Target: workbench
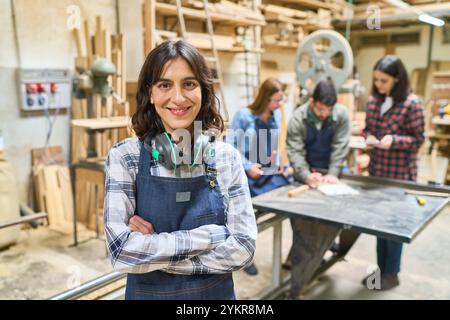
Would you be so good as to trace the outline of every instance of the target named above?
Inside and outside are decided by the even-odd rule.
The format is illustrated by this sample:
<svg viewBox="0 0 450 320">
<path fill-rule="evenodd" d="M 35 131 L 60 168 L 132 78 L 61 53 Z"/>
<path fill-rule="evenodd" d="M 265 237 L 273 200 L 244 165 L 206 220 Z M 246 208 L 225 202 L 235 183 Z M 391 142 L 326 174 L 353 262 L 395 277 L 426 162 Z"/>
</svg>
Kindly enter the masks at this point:
<svg viewBox="0 0 450 320">
<path fill-rule="evenodd" d="M 338 261 L 342 260 L 362 233 L 407 243 L 411 243 L 433 218 L 445 208 L 450 200 L 450 187 L 441 187 L 417 184 L 412 182 L 371 177 L 345 175 L 339 180 L 359 191 L 359 195 L 326 196 L 317 190 L 311 189 L 295 197 L 288 197 L 288 192 L 299 185 L 291 185 L 280 188 L 256 197 L 252 199 L 254 208 L 261 211 L 271 212 L 283 217 L 300 218 L 306 221 L 324 225 L 323 230 L 338 230 L 339 244 L 331 258 L 325 259 L 322 251 L 316 265 L 311 266 L 313 277 L 305 282 L 310 281 L 325 271 Z M 282 279 L 281 268 L 281 223 L 274 235 L 273 270 L 272 285 L 255 298 L 265 299 L 278 298 L 289 288 L 289 277 Z M 319 234 L 316 239 L 330 238 L 329 248 L 336 239 L 328 234 Z M 417 200 L 417 196 L 405 192 L 418 192 L 422 198 L 426 201 L 425 205 L 420 205 Z M 441 196 L 434 196 L 424 195 L 431 192 Z"/>
</svg>

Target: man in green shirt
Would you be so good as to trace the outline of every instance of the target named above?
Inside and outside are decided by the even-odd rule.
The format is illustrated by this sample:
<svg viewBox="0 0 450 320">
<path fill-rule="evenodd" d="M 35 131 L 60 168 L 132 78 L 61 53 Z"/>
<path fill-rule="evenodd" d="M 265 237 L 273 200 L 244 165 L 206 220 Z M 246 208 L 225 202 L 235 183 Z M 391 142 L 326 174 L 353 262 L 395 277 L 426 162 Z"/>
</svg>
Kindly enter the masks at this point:
<svg viewBox="0 0 450 320">
<path fill-rule="evenodd" d="M 337 96 L 334 84 L 329 80 L 318 82 L 312 96 L 308 102 L 295 110 L 293 118 L 289 121 L 286 148 L 291 165 L 294 170 L 294 178 L 298 181 L 308 185 L 313 188 L 317 188 L 321 183 L 333 184 L 338 182 L 338 176 L 343 167 L 348 152 L 351 133 L 351 124 L 347 107 L 337 103 Z M 300 218 L 291 218 L 291 223 L 293 230 L 293 242 L 290 254 L 292 269 L 292 274 L 290 296 L 296 298 L 306 283 L 310 280 L 321 261 L 322 257 L 328 249 L 328 245 L 338 234 L 339 230 L 334 227 L 311 222 Z"/>
</svg>

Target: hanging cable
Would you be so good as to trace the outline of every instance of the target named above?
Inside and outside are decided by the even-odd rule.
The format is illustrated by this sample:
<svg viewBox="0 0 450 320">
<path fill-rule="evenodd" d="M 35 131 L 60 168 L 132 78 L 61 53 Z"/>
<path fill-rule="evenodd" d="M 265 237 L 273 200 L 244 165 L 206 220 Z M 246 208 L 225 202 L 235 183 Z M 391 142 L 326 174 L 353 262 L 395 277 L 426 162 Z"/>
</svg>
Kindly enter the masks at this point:
<svg viewBox="0 0 450 320">
<path fill-rule="evenodd" d="M 16 15 L 15 4 L 15 0 L 10 0 L 11 10 L 12 21 L 14 34 L 14 41 L 17 55 L 18 67 L 19 68 L 21 68 L 22 63 L 21 56 L 20 45 L 19 41 L 17 24 Z"/>
</svg>

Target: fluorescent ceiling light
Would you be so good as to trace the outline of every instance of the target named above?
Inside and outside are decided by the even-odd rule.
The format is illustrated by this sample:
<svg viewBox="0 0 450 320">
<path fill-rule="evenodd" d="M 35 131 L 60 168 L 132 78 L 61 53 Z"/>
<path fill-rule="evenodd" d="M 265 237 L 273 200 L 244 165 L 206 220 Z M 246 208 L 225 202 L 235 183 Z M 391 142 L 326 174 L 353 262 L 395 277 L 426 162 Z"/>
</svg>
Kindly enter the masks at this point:
<svg viewBox="0 0 450 320">
<path fill-rule="evenodd" d="M 445 23 L 443 20 L 436 18 L 428 14 L 420 14 L 418 18 L 421 21 L 435 26 L 442 27 Z"/>
</svg>

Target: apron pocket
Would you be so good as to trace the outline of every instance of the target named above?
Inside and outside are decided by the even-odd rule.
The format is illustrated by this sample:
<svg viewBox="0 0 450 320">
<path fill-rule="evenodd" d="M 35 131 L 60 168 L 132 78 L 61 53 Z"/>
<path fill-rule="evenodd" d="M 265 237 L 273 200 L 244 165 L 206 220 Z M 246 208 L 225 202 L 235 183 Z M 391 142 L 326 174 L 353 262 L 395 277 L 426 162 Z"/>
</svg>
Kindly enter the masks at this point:
<svg viewBox="0 0 450 320">
<path fill-rule="evenodd" d="M 225 225 L 224 216 L 224 214 L 220 212 L 211 212 L 209 213 L 200 215 L 192 217 L 189 217 L 182 222 L 180 226 L 180 230 L 191 230 L 200 227 L 200 226 L 213 224 L 220 225 Z"/>
</svg>

